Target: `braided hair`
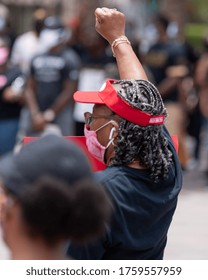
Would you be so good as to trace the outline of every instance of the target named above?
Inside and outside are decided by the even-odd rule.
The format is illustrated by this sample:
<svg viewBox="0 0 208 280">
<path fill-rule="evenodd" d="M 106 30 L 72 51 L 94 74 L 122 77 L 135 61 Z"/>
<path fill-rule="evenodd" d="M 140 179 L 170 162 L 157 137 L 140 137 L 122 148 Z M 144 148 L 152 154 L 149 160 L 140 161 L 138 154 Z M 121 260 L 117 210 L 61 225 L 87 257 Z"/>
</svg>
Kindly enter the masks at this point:
<svg viewBox="0 0 208 280">
<path fill-rule="evenodd" d="M 163 125 L 154 125 L 142 126 L 121 118 L 117 140 L 115 147 L 115 156 L 109 165 L 128 165 L 137 159 L 143 167 L 147 168 L 150 172 L 150 175 L 153 179 L 155 183 L 167 177 L 168 172 L 172 159 L 172 154 L 168 147 L 168 141 L 164 135 L 163 130 Z M 142 80 L 121 80 L 114 83 L 122 86 L 117 92 L 118 95 L 131 106 L 140 110 L 148 113 L 153 116 L 162 114 L 167 116 L 167 112 L 165 108 L 160 94 L 154 85 L 148 81 Z"/>
</svg>

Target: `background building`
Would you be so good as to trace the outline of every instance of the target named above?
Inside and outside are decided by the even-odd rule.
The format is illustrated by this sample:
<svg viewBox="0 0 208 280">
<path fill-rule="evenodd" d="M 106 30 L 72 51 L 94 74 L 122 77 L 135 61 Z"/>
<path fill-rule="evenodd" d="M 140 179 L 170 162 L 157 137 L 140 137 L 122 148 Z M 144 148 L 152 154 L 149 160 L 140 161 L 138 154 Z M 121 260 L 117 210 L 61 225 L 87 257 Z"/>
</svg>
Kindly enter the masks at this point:
<svg viewBox="0 0 208 280">
<path fill-rule="evenodd" d="M 202 46 L 202 38 L 208 29 L 207 24 L 208 23 L 207 12 L 208 0 L 173 0 L 110 0 L 29 0 L 1 0 L 1 4 L 5 4 L 8 8 L 10 12 L 10 23 L 12 28 L 17 35 L 31 29 L 31 17 L 34 10 L 39 7 L 45 7 L 51 15 L 57 14 L 62 16 L 64 20 L 68 23 L 73 19 L 82 15 L 82 22 L 79 23 L 83 25 L 85 30 L 89 30 L 90 33 L 94 26 L 94 11 L 96 7 L 117 7 L 119 10 L 124 11 L 130 24 L 128 31 L 130 36 L 143 37 L 145 28 L 151 21 L 153 15 L 157 12 L 161 12 L 168 16 L 171 21 L 176 22 L 179 28 L 178 37 L 180 39 L 184 39 L 184 37 L 196 47 L 199 48 Z"/>
</svg>

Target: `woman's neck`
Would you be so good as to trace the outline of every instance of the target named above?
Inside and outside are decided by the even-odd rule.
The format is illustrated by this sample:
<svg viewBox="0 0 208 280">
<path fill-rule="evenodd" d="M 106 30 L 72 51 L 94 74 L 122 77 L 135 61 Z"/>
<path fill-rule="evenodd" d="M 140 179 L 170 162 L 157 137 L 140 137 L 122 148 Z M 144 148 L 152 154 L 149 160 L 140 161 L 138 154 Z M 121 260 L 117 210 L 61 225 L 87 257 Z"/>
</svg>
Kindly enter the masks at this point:
<svg viewBox="0 0 208 280">
<path fill-rule="evenodd" d="M 128 168 L 129 167 L 137 169 L 146 169 L 141 165 L 140 165 L 139 161 L 135 161 L 137 160 L 133 161 L 132 163 L 128 164 Z"/>
</svg>

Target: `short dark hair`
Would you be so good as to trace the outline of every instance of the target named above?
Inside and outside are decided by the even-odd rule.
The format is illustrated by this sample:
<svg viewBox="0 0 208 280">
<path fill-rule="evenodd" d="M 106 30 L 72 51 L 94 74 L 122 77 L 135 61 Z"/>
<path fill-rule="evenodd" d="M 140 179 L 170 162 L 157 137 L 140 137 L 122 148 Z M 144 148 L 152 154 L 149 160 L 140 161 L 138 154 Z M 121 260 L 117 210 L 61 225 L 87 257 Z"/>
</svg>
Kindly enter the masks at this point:
<svg viewBox="0 0 208 280">
<path fill-rule="evenodd" d="M 70 239 L 75 241 L 82 242 L 95 238 L 104 231 L 105 226 L 109 219 L 112 208 L 110 200 L 102 187 L 96 181 L 92 172 L 90 164 L 87 158 L 80 148 L 74 143 L 56 135 L 48 135 L 39 139 L 32 141 L 24 146 L 17 154 L 10 154 L 4 157 L 0 162 L 0 174 L 1 180 L 6 192 L 19 203 L 22 214 L 22 220 L 26 231 L 33 237 L 41 237 L 47 242 L 52 245 L 56 242 L 62 239 Z"/>
<path fill-rule="evenodd" d="M 71 186 L 62 181 L 52 177 L 41 177 L 17 198 L 21 207 L 22 219 L 25 225 L 25 228 L 30 236 L 34 238 L 41 237 L 50 245 L 62 239 L 71 240 L 78 243 L 90 241 L 100 236 L 104 232 L 106 224 L 109 222 L 112 210 L 112 205 L 110 199 L 102 187 L 101 187 L 93 181 L 88 179 L 80 181 L 72 185 Z"/>
<path fill-rule="evenodd" d="M 155 22 L 157 22 L 165 29 L 163 30 L 167 30 L 167 28 L 170 22 L 169 21 L 169 20 L 165 15 L 161 14 L 157 14 L 155 17 Z"/>
</svg>

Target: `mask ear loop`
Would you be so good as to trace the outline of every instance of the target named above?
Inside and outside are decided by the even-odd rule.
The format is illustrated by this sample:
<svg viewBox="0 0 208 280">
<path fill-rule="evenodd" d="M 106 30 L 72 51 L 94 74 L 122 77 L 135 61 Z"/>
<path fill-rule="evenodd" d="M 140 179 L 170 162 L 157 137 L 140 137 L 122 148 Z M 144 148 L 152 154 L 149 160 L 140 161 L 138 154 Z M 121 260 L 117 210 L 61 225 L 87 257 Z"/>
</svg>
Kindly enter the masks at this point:
<svg viewBox="0 0 208 280">
<path fill-rule="evenodd" d="M 110 132 L 109 136 L 109 140 L 111 140 L 114 132 L 116 129 L 117 128 L 113 127 Z"/>
<path fill-rule="evenodd" d="M 111 120 L 106 123 L 102 125 L 102 126 L 95 130 L 95 132 L 97 132 L 106 126 L 110 123 L 114 123 L 118 128 L 118 124 L 113 120 Z"/>
<path fill-rule="evenodd" d="M 119 125 L 117 124 L 118 123 L 113 120 L 111 120 L 111 123 L 115 124 L 116 126 L 115 128 L 114 126 L 111 130 L 109 136 L 109 140 L 112 140 L 108 143 L 107 147 L 111 146 L 110 145 L 111 143 L 114 147 L 114 141 L 113 143 L 114 137 L 113 139 L 113 134 L 116 129 L 117 126 L 118 129 Z"/>
<path fill-rule="evenodd" d="M 113 134 L 116 129 L 117 128 L 113 127 L 112 128 L 109 135 L 109 140 L 110 140 L 107 145 L 106 148 L 106 149 L 112 144 L 114 147 L 113 139 L 114 141 Z"/>
<path fill-rule="evenodd" d="M 113 126 L 111 129 L 109 136 L 109 141 L 106 147 L 105 148 L 105 153 L 106 151 L 111 144 L 114 146 L 114 141 L 113 143 L 114 139 L 113 134 L 116 129 L 117 128 Z M 110 123 L 114 123 L 117 127 L 118 129 L 119 126 L 115 121 L 111 120 Z M 106 164 L 105 154 L 104 156 L 104 161 Z"/>
</svg>

